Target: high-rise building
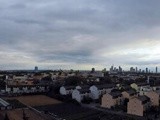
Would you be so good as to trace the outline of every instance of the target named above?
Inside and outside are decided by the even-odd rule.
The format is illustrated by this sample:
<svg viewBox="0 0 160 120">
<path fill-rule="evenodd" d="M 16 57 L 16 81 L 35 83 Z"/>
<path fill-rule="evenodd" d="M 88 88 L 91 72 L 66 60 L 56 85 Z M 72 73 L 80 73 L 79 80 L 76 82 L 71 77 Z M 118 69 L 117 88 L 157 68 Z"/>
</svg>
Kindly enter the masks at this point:
<svg viewBox="0 0 160 120">
<path fill-rule="evenodd" d="M 110 69 L 110 72 L 113 72 L 114 68 L 113 64 Z"/>
<path fill-rule="evenodd" d="M 149 73 L 151 73 L 150 69 L 149 68 Z"/>
<path fill-rule="evenodd" d="M 130 69 L 130 72 L 135 72 L 135 70 L 132 66 Z"/>
<path fill-rule="evenodd" d="M 148 73 L 148 68 L 146 68 L 146 73 Z"/>
<path fill-rule="evenodd" d="M 121 66 L 119 66 L 119 70 L 117 71 L 122 72 L 122 70 Z"/>
<path fill-rule="evenodd" d="M 138 72 L 138 68 L 136 66 L 136 74 Z"/>
<path fill-rule="evenodd" d="M 156 73 L 158 73 L 158 67 L 156 67 Z"/>
<path fill-rule="evenodd" d="M 38 71 L 38 67 L 36 65 L 34 70 L 35 70 L 36 73 Z"/>
</svg>

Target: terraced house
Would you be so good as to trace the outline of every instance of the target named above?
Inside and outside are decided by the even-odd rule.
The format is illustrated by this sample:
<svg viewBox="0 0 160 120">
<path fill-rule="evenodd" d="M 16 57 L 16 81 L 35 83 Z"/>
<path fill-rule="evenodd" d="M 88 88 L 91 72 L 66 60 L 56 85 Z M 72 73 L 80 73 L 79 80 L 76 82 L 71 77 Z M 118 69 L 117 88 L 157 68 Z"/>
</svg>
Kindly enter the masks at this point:
<svg viewBox="0 0 160 120">
<path fill-rule="evenodd" d="M 127 113 L 130 114 L 139 116 L 143 116 L 145 111 L 150 108 L 151 105 L 150 98 L 146 96 L 140 96 L 129 100 L 127 108 Z"/>
<path fill-rule="evenodd" d="M 115 105 L 119 105 L 123 102 L 123 98 L 121 92 L 110 92 L 112 93 L 107 93 L 103 95 L 102 100 L 101 107 L 108 108 L 114 107 Z"/>
</svg>

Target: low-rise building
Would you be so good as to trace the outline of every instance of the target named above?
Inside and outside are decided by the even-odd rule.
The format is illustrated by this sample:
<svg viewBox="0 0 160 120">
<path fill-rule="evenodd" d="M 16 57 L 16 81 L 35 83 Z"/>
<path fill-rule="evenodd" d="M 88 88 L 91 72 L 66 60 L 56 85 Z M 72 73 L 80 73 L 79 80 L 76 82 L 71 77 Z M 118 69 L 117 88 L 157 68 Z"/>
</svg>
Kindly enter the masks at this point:
<svg viewBox="0 0 160 120">
<path fill-rule="evenodd" d="M 138 96 L 136 91 L 131 89 L 132 90 L 128 90 L 123 92 L 122 93 L 123 98 L 130 99 L 131 99 Z"/>
<path fill-rule="evenodd" d="M 151 102 L 151 105 L 154 106 L 159 106 L 160 104 L 160 90 L 156 90 L 158 91 L 151 91 L 147 93 L 146 92 L 146 96 L 150 98 Z"/>
<path fill-rule="evenodd" d="M 24 81 L 28 79 L 28 76 L 26 75 L 14 75 L 13 78 L 13 80 L 17 80 Z"/>
<path fill-rule="evenodd" d="M 77 87 L 75 86 L 61 86 L 60 89 L 60 94 L 63 95 L 67 95 L 72 94 L 73 90 Z"/>
<path fill-rule="evenodd" d="M 94 99 L 99 99 L 100 96 L 105 94 L 106 93 L 110 93 L 111 91 L 112 90 L 117 86 L 113 84 L 107 84 L 105 85 L 94 85 L 90 87 L 91 94 L 91 98 Z"/>
<path fill-rule="evenodd" d="M 72 99 L 74 99 L 78 101 L 79 102 L 81 102 L 84 98 L 85 97 L 90 97 L 90 93 L 91 94 L 89 89 L 75 89 L 74 91 L 73 89 L 72 95 Z"/>
<path fill-rule="evenodd" d="M 138 92 L 144 88 L 146 87 L 150 87 L 151 86 L 147 83 L 132 83 L 130 86 Z"/>
<path fill-rule="evenodd" d="M 139 90 L 139 95 L 147 95 L 145 94 L 151 91 L 153 91 L 153 88 L 149 86 L 141 86 Z"/>
<path fill-rule="evenodd" d="M 123 101 L 122 94 L 119 92 L 110 92 L 112 93 L 107 93 L 103 95 L 102 100 L 101 107 L 108 108 L 114 107 L 116 105 L 120 105 Z"/>
<path fill-rule="evenodd" d="M 140 96 L 129 100 L 127 107 L 127 113 L 130 114 L 139 116 L 143 116 L 145 111 L 148 109 L 149 109 L 150 105 L 151 105 L 150 100 L 150 98 L 146 96 Z"/>
<path fill-rule="evenodd" d="M 12 94 L 16 94 L 23 93 L 21 94 L 25 93 L 29 93 L 42 92 L 47 92 L 49 90 L 49 86 L 45 85 L 6 85 L 6 92 Z"/>
</svg>

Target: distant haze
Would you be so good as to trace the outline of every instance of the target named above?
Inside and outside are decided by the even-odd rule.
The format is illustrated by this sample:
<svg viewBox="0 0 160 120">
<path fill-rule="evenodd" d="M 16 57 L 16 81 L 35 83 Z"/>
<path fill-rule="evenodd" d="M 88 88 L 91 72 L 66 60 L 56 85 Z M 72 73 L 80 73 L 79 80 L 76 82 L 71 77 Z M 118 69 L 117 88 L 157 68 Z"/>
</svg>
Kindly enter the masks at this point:
<svg viewBox="0 0 160 120">
<path fill-rule="evenodd" d="M 43 69 L 90 69 L 94 67 L 97 69 L 108 68 L 113 64 L 117 66 L 121 65 L 125 69 L 129 68 L 130 66 L 142 68 L 148 67 L 154 70 L 156 66 L 160 66 L 160 1 L 158 0 L 1 0 L 0 3 L 0 69 L 34 69 L 34 66 L 38 66 Z"/>
</svg>

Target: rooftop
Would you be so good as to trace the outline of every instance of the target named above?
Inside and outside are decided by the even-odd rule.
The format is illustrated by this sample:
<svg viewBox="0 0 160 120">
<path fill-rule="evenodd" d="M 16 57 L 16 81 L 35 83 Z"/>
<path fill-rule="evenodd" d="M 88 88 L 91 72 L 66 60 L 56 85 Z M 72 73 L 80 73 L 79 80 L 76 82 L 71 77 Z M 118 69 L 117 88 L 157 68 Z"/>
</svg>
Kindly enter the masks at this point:
<svg viewBox="0 0 160 120">
<path fill-rule="evenodd" d="M 144 104 L 150 101 L 150 98 L 144 95 L 143 96 L 139 96 L 138 99 L 143 102 L 141 103 Z"/>
<path fill-rule="evenodd" d="M 95 85 L 98 89 L 111 88 L 115 87 L 117 85 L 113 84 L 104 84 L 102 85 Z"/>
<path fill-rule="evenodd" d="M 117 98 L 122 96 L 121 92 L 117 91 L 115 92 L 108 93 L 114 98 Z"/>
</svg>

